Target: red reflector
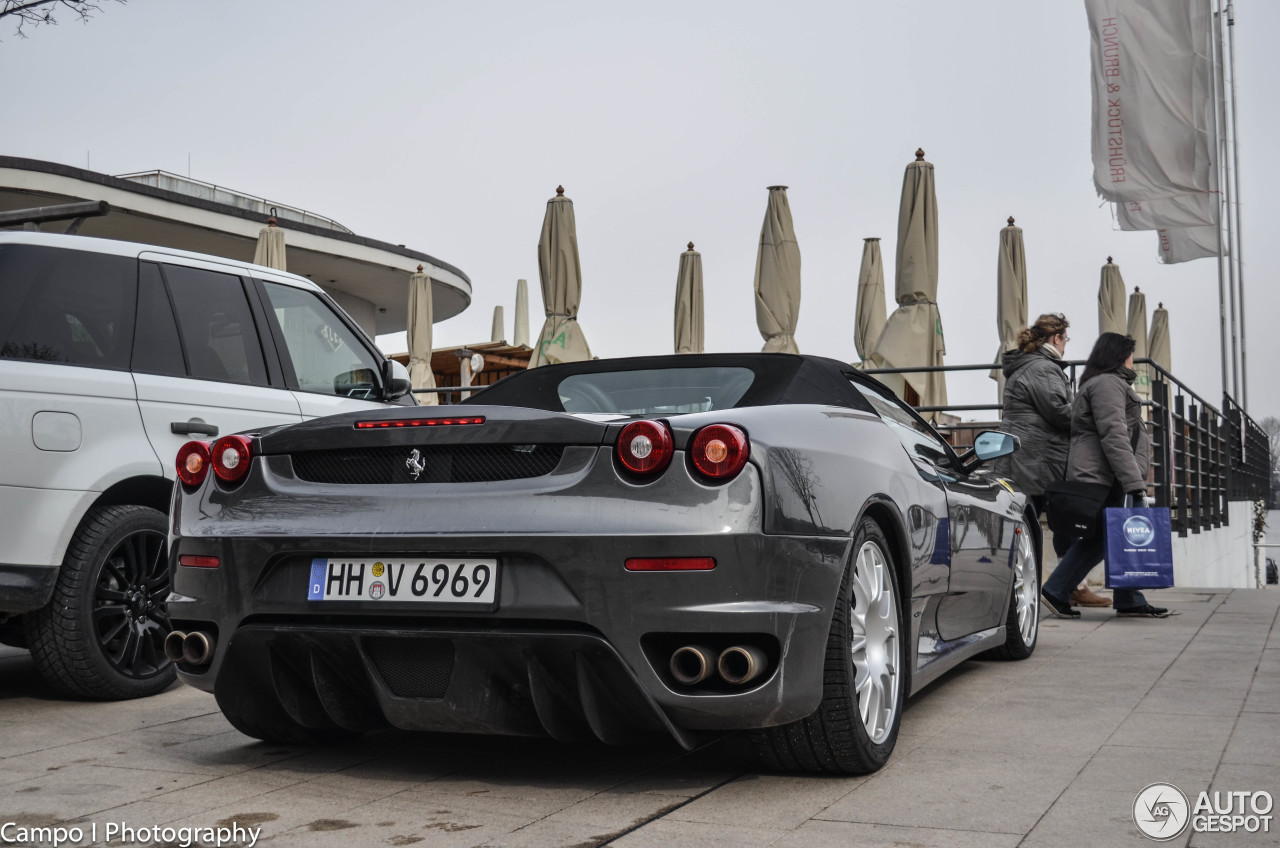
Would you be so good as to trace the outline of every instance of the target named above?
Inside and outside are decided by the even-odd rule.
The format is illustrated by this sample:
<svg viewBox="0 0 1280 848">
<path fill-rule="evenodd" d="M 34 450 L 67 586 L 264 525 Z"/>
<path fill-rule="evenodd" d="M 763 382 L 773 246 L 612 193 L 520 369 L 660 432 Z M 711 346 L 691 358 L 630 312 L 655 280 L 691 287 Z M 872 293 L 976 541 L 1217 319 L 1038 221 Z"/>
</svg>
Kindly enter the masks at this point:
<svg viewBox="0 0 1280 848">
<path fill-rule="evenodd" d="M 630 558 L 626 560 L 625 565 L 626 570 L 633 571 L 703 571 L 715 569 L 715 558 L 707 557 L 672 557 L 670 558 Z"/>
<path fill-rule="evenodd" d="M 355 429 L 379 429 L 413 427 L 458 425 L 476 425 L 484 423 L 486 417 L 480 416 L 466 417 L 431 418 L 421 419 L 396 419 L 365 421 L 358 421 L 355 425 Z"/>
<path fill-rule="evenodd" d="M 211 568 L 216 568 L 220 566 L 220 561 L 218 557 L 211 556 L 189 555 L 179 555 L 179 565 L 190 567 Z"/>
</svg>

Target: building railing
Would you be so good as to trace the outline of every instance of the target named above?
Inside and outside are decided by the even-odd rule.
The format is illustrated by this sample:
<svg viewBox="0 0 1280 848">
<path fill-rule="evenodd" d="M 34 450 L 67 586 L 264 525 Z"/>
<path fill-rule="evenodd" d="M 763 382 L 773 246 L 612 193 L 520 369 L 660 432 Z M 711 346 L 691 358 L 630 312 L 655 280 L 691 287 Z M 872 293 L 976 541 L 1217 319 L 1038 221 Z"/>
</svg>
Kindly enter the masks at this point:
<svg viewBox="0 0 1280 848">
<path fill-rule="evenodd" d="M 1150 379 L 1150 400 L 1144 400 L 1151 443 L 1151 480 L 1149 484 L 1157 505 L 1170 508 L 1173 529 L 1182 537 L 1229 524 L 1228 501 L 1266 499 L 1270 485 L 1270 443 L 1264 430 L 1228 395 L 1223 395 L 1221 408 L 1215 407 L 1151 359 L 1135 359 Z M 864 369 L 869 375 L 992 370 L 993 364 Z M 1000 426 L 999 421 L 942 423 L 935 426 L 955 443 L 968 442 L 967 432 Z M 1002 414 L 1002 403 L 969 405 L 918 406 L 916 411 L 946 413 L 984 411 Z M 1074 391 L 1084 360 L 1065 361 L 1069 381 Z"/>
</svg>

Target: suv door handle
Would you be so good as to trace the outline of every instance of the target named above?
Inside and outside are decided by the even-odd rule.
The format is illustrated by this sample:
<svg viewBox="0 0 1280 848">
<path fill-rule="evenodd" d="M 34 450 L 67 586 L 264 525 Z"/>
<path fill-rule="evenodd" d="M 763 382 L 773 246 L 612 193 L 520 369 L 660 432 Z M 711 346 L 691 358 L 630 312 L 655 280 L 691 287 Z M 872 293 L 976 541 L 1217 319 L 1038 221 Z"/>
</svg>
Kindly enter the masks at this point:
<svg viewBox="0 0 1280 848">
<path fill-rule="evenodd" d="M 171 422 L 170 428 L 172 433 L 183 435 L 191 435 L 195 434 L 216 437 L 219 432 L 219 428 L 215 425 L 209 424 L 198 418 L 193 418 L 186 422 Z"/>
</svg>

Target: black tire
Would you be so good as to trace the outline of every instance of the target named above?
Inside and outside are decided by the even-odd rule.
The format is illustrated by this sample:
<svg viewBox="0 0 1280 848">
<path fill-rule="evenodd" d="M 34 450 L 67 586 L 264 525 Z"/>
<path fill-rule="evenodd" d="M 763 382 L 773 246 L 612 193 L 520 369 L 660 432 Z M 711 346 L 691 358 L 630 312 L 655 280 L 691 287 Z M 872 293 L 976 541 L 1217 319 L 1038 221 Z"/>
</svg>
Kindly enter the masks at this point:
<svg viewBox="0 0 1280 848">
<path fill-rule="evenodd" d="M 66 694 L 97 700 L 121 700 L 155 695 L 173 683 L 177 672 L 164 655 L 162 643 L 170 628 L 164 603 L 170 588 L 166 550 L 167 520 L 159 511 L 133 504 L 91 508 L 79 525 L 65 554 L 50 603 L 41 609 L 24 615 L 26 636 L 36 666 L 51 686 Z"/>
<path fill-rule="evenodd" d="M 902 585 L 889 543 L 876 521 L 864 518 L 854 539 L 853 559 L 846 568 L 841 583 L 826 649 L 823 699 L 813 714 L 791 724 L 751 732 L 757 753 L 767 767 L 776 770 L 852 774 L 864 774 L 876 771 L 887 762 L 896 744 L 909 676 L 906 654 L 909 637 L 902 601 Z M 895 671 L 890 697 L 891 719 L 872 738 L 861 714 L 854 659 L 852 618 L 856 602 L 855 573 L 860 567 L 860 554 L 868 544 L 875 546 L 883 566 L 883 581 L 890 590 L 888 600 L 892 611 L 880 618 L 895 631 L 887 652 L 887 662 Z"/>
<path fill-rule="evenodd" d="M 1040 608 L 1040 545 L 1036 539 L 1029 536 L 1031 526 L 1029 522 L 1015 539 L 1012 568 L 1014 572 L 1005 622 L 1007 639 L 1003 645 L 983 653 L 982 658 L 1003 661 L 1015 661 L 1027 659 L 1033 654 L 1038 640 L 1038 632 Z M 1029 514 L 1026 521 L 1031 522 L 1035 517 Z"/>
</svg>

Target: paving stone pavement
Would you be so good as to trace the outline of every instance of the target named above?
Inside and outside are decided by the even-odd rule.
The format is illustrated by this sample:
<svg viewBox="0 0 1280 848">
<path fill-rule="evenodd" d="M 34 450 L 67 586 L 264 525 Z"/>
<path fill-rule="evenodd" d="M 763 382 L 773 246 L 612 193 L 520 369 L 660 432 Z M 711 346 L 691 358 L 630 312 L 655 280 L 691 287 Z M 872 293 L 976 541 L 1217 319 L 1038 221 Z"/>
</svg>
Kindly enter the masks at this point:
<svg viewBox="0 0 1280 848">
<path fill-rule="evenodd" d="M 1169 590 L 1151 595 L 1180 614 L 1166 620 L 1118 620 L 1107 610 L 1084 610 L 1082 621 L 1045 620 L 1035 656 L 1021 663 L 971 661 L 908 702 L 897 750 L 887 767 L 873 776 L 841 778 L 766 773 L 755 765 L 746 739 L 734 735 L 688 753 L 662 742 L 618 748 L 570 746 L 539 740 L 383 732 L 331 750 L 257 743 L 229 728 L 207 694 L 179 685 L 155 698 L 122 703 L 83 703 L 58 698 L 41 682 L 24 652 L 0 647 L 0 825 L 98 828 L 98 844 L 128 844 L 103 834 L 110 822 L 135 827 L 261 827 L 260 844 L 271 846 L 418 846 L 422 848 L 554 848 L 611 845 L 626 848 L 893 846 L 1135 846 L 1151 844 L 1133 824 L 1133 799 L 1148 783 L 1171 782 L 1194 799 L 1201 790 L 1280 792 L 1280 590 Z M 1206 848 L 1280 845 L 1275 820 L 1269 833 L 1185 833 L 1165 844 Z"/>
</svg>

